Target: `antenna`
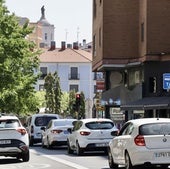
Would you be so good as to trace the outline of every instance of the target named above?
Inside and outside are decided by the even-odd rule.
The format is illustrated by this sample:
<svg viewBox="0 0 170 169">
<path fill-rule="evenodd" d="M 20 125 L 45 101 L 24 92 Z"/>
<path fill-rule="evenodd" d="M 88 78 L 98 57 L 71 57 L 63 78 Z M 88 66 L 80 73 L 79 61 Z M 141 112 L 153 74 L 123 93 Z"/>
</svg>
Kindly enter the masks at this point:
<svg viewBox="0 0 170 169">
<path fill-rule="evenodd" d="M 67 37 L 68 33 L 67 29 L 65 29 L 65 41 L 67 44 Z"/>
<path fill-rule="evenodd" d="M 79 33 L 79 27 L 77 27 L 77 44 L 79 41 L 79 35 L 80 31 Z"/>
</svg>

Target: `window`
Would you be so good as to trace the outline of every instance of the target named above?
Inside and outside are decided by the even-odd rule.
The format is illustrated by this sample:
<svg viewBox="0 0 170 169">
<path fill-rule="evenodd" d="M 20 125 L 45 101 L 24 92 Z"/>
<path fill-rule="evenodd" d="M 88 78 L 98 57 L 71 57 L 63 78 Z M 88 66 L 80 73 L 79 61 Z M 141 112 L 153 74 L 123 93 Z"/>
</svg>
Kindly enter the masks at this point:
<svg viewBox="0 0 170 169">
<path fill-rule="evenodd" d="M 141 42 L 145 41 L 144 40 L 144 23 L 142 23 L 141 26 Z"/>
<path fill-rule="evenodd" d="M 71 70 L 70 78 L 68 78 L 74 80 L 72 79 L 77 80 L 79 79 L 78 74 L 78 68 L 76 67 L 71 67 L 71 68 L 70 72 Z"/>
<path fill-rule="evenodd" d="M 47 33 L 45 33 L 45 39 L 47 42 Z"/>
<path fill-rule="evenodd" d="M 42 73 L 40 77 L 40 79 L 44 79 L 45 77 L 46 75 L 47 77 L 47 67 L 40 67 L 40 72 Z"/>
<path fill-rule="evenodd" d="M 70 91 L 72 90 L 76 90 L 74 91 L 77 92 L 79 91 L 79 86 L 77 85 L 70 85 Z"/>
<path fill-rule="evenodd" d="M 99 122 L 95 121 L 97 122 L 90 122 L 85 124 L 86 127 L 93 130 L 106 129 L 112 129 L 114 126 L 114 124 L 110 122 Z"/>
<path fill-rule="evenodd" d="M 44 85 L 39 85 L 39 91 L 43 91 L 44 89 Z"/>
</svg>

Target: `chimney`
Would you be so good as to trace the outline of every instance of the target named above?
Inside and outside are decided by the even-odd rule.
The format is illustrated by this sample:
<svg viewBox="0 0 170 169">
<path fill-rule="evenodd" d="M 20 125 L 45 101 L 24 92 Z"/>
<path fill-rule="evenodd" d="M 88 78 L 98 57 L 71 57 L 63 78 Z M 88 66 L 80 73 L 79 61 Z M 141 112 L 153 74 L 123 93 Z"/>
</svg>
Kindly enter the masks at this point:
<svg viewBox="0 0 170 169">
<path fill-rule="evenodd" d="M 66 45 L 65 41 L 62 41 L 61 44 L 61 50 L 65 50 L 66 46 Z"/>
<path fill-rule="evenodd" d="M 72 44 L 67 44 L 67 48 L 71 48 L 70 49 L 72 48 Z"/>
<path fill-rule="evenodd" d="M 78 42 L 74 42 L 73 45 L 73 49 L 78 50 Z"/>
<path fill-rule="evenodd" d="M 55 50 L 56 47 L 55 42 L 56 41 L 51 41 L 51 45 L 50 50 Z"/>
</svg>

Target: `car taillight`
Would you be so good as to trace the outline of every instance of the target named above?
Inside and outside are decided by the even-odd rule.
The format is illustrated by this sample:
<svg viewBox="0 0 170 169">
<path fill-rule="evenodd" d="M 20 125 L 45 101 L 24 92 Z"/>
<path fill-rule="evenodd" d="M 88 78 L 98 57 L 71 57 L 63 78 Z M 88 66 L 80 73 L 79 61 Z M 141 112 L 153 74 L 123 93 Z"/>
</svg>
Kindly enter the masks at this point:
<svg viewBox="0 0 170 169">
<path fill-rule="evenodd" d="M 80 135 L 87 136 L 91 133 L 90 132 L 84 131 L 80 131 Z"/>
<path fill-rule="evenodd" d="M 21 135 L 25 135 L 27 133 L 26 129 L 22 128 L 18 128 L 17 130 L 20 134 L 21 132 Z"/>
<path fill-rule="evenodd" d="M 145 146 L 145 141 L 144 136 L 140 135 L 139 135 L 135 137 L 134 141 L 137 146 Z"/>
<path fill-rule="evenodd" d="M 62 132 L 62 130 L 51 130 L 51 133 L 56 134 L 58 134 Z"/>
<path fill-rule="evenodd" d="M 31 127 L 31 133 L 35 132 L 34 131 L 34 127 L 32 125 Z"/>
</svg>

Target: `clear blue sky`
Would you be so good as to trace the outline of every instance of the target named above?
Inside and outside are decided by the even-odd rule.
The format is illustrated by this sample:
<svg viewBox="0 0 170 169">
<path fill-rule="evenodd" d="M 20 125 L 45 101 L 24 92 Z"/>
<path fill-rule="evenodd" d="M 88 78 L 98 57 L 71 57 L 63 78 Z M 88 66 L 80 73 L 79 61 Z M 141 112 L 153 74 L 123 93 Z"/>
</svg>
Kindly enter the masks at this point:
<svg viewBox="0 0 170 169">
<path fill-rule="evenodd" d="M 18 16 L 25 17 L 29 18 L 30 22 L 36 22 L 40 19 L 41 15 L 41 8 L 44 4 L 45 10 L 45 16 L 49 23 L 54 25 L 55 27 L 55 39 L 57 47 L 61 46 L 61 41 L 66 41 L 67 39 L 67 43 L 72 43 L 77 41 L 78 40 L 81 44 L 83 39 L 87 39 L 86 40 L 87 43 L 92 41 L 92 0 L 5 0 L 5 4 L 10 12 L 13 13 Z"/>
</svg>

